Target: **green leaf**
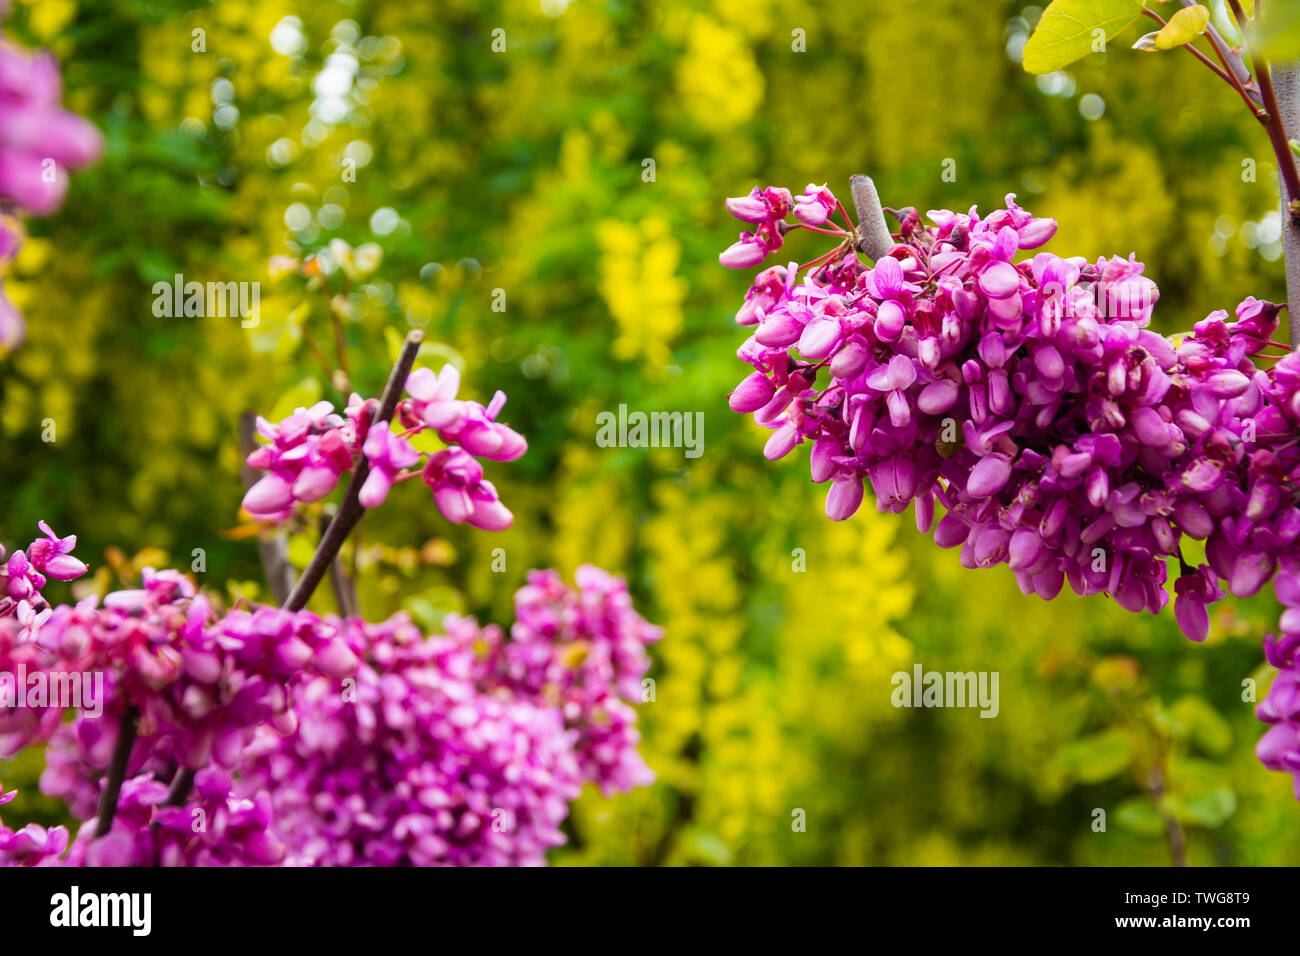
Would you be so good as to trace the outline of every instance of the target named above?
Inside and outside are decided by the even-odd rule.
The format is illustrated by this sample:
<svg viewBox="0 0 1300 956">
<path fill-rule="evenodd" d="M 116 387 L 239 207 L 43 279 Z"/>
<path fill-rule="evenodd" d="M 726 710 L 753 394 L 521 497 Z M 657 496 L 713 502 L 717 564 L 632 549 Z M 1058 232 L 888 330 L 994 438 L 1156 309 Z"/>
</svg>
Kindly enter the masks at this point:
<svg viewBox="0 0 1300 956">
<path fill-rule="evenodd" d="M 1134 747 L 1131 735 L 1122 729 L 1113 729 L 1074 741 L 1057 753 L 1054 759 L 1055 764 L 1079 782 L 1096 783 L 1117 775 L 1127 768 L 1133 758 Z"/>
<path fill-rule="evenodd" d="M 1232 743 L 1232 731 L 1227 721 L 1204 699 L 1194 696 L 1185 696 L 1177 701 L 1170 709 L 1171 718 L 1179 724 L 1185 735 L 1195 742 L 1205 753 L 1222 754 L 1228 750 Z"/>
<path fill-rule="evenodd" d="M 1208 828 L 1216 828 L 1228 820 L 1236 810 L 1237 802 L 1233 790 L 1225 785 L 1166 797 L 1164 804 L 1167 811 L 1178 820 L 1185 824 L 1204 826 Z"/>
<path fill-rule="evenodd" d="M 1123 802 L 1116 810 L 1115 820 L 1123 828 L 1138 834 L 1152 836 L 1163 833 L 1165 825 L 1157 809 L 1151 800 L 1143 797 L 1135 797 Z"/>
<path fill-rule="evenodd" d="M 1286 62 L 1300 57 L 1300 4 L 1272 2 L 1263 7 L 1261 17 L 1252 23 L 1248 31 L 1251 49 L 1256 50 L 1277 63 Z"/>
<path fill-rule="evenodd" d="M 1058 70 L 1096 50 L 1101 37 L 1108 41 L 1141 17 L 1142 3 L 1137 0 L 1053 0 L 1039 20 L 1024 49 L 1023 67 L 1030 73 L 1043 74 Z"/>
<path fill-rule="evenodd" d="M 1155 42 L 1156 48 L 1160 50 L 1171 50 L 1193 41 L 1203 34 L 1210 19 L 1210 12 L 1204 5 L 1199 4 L 1178 10 L 1159 32 Z"/>
</svg>

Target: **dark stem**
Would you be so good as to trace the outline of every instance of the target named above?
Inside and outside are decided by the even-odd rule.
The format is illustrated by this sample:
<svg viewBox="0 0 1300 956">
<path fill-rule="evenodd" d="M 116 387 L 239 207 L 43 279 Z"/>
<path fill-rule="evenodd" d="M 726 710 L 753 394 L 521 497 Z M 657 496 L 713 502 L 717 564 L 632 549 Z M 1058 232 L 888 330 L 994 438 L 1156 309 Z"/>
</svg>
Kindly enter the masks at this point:
<svg viewBox="0 0 1300 956">
<path fill-rule="evenodd" d="M 1232 49 L 1215 26 L 1211 23 L 1207 25 L 1205 33 L 1224 66 L 1234 77 L 1242 95 L 1253 105 L 1264 105 L 1260 91 L 1252 86 L 1252 76 L 1241 55 Z M 1247 22 L 1239 11 L 1235 11 L 1239 29 L 1244 30 Z M 1184 8 L 1198 5 L 1198 0 L 1179 0 Z"/>
<path fill-rule="evenodd" d="M 359 615 L 359 611 L 354 582 L 347 573 L 341 556 L 337 556 L 330 564 L 329 571 L 330 582 L 340 616 L 346 617 Z M 320 532 L 323 538 L 331 521 L 331 514 L 322 513 L 320 517 Z"/>
<path fill-rule="evenodd" d="M 173 778 L 166 796 L 162 805 L 170 807 L 182 806 L 187 800 L 197 772 L 182 765 L 177 771 Z M 153 866 L 160 866 L 160 849 L 157 843 L 157 834 L 160 828 L 159 822 L 155 819 L 151 825 L 151 831 L 154 841 L 154 851 Z"/>
<path fill-rule="evenodd" d="M 1222 80 L 1237 90 L 1238 85 L 1228 72 L 1218 66 L 1203 53 L 1191 43 L 1187 43 L 1182 46 L 1191 54 L 1213 72 Z M 1154 20 L 1163 27 L 1167 25 L 1167 21 L 1153 10 L 1144 7 L 1142 13 Z M 1254 104 L 1247 98 L 1248 103 L 1254 111 Z"/>
<path fill-rule="evenodd" d="M 1289 209 L 1286 179 L 1283 175 L 1282 221 L 1287 287 L 1288 317 L 1291 348 L 1300 347 L 1300 226 Z M 1276 95 L 1278 102 L 1279 119 L 1283 127 L 1287 151 L 1285 163 L 1279 156 L 1280 167 L 1295 169 L 1294 160 L 1289 150 L 1289 138 L 1286 131 L 1300 133 L 1300 61 L 1279 66 L 1277 73 Z"/>
<path fill-rule="evenodd" d="M 340 507 L 322 538 L 314 555 L 283 607 L 291 611 L 302 610 L 340 551 L 343 543 L 365 510 L 359 502 L 359 492 L 369 472 L 369 462 L 363 455 L 356 466 Z M 419 350 L 423 335 L 422 330 L 416 329 L 408 334 L 398 359 L 392 370 L 381 399 L 380 406 L 372 420 L 372 425 L 391 419 L 400 400 L 401 393 Z"/>
<path fill-rule="evenodd" d="M 1166 834 L 1175 866 L 1182 867 L 1187 867 L 1185 834 L 1181 825 L 1172 815 L 1161 813 L 1166 829 Z M 1164 792 L 1162 771 L 1157 767 L 1152 769 L 1150 790 L 1153 800 L 1158 807 Z"/>
<path fill-rule="evenodd" d="M 1296 205 L 1300 200 L 1300 178 L 1294 157 L 1290 149 L 1286 125 L 1288 121 L 1282 114 L 1274 89 L 1268 64 L 1262 56 L 1252 51 L 1253 64 L 1265 107 L 1269 114 L 1269 119 L 1266 124 L 1270 140 L 1277 158 L 1284 185 L 1283 204 L 1284 217 L 1300 224 L 1300 208 Z M 1243 28 L 1246 22 L 1239 0 L 1230 0 L 1233 13 Z"/>
<path fill-rule="evenodd" d="M 103 790 L 98 805 L 95 838 L 103 837 L 109 832 L 116 813 L 120 791 L 137 735 L 136 722 L 140 713 L 134 705 L 128 704 L 124 710 L 120 725 L 118 738 L 110 762 Z"/>
<path fill-rule="evenodd" d="M 187 799 L 196 775 L 196 770 L 181 766 L 174 776 L 168 792 L 164 801 L 164 806 L 182 806 Z"/>
<path fill-rule="evenodd" d="M 268 531 L 258 536 L 258 550 L 267 583 L 276 604 L 281 605 L 286 601 L 294 586 L 294 571 L 288 556 L 285 536 L 280 531 Z M 245 458 L 257 446 L 254 438 L 255 424 L 255 414 L 245 411 L 240 420 L 241 453 Z M 246 488 L 250 487 L 261 477 L 258 472 L 245 464 L 240 473 Z"/>
</svg>

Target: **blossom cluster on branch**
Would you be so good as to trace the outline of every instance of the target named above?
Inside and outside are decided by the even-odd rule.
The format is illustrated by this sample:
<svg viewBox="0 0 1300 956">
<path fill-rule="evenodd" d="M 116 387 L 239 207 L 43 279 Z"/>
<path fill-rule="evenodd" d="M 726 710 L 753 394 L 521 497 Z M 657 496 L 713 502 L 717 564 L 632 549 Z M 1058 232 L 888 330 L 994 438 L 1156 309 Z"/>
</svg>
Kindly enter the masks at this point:
<svg viewBox="0 0 1300 956">
<path fill-rule="evenodd" d="M 352 618 L 345 626 L 352 646 L 363 659 L 352 684 L 341 690 L 338 680 L 304 679 L 296 692 L 299 730 L 286 737 L 263 731 L 249 751 L 241 776 L 244 792 L 270 794 L 278 830 L 289 847 L 288 863 L 304 865 L 537 865 L 548 849 L 565 841 L 559 827 L 584 782 L 596 783 L 607 793 L 650 783 L 654 775 L 640 758 L 632 701 L 641 701 L 641 682 L 650 664 L 644 647 L 661 636 L 633 610 L 623 582 L 592 566 L 577 570 L 576 589 L 566 586 L 554 571 L 532 572 L 516 596 L 516 621 L 508 640 L 498 628 L 453 615 L 446 623 L 447 634 L 425 638 L 404 614 L 374 626 Z"/>
<path fill-rule="evenodd" d="M 62 828 L 0 829 L 0 862 L 15 865 L 442 865 L 541 864 L 547 849 L 560 843 L 569 804 L 589 780 L 607 793 L 648 784 L 654 777 L 637 752 L 634 704 L 650 662 L 644 648 L 662 635 L 635 612 L 623 581 L 584 565 L 572 589 L 553 571 L 533 572 L 516 597 L 517 619 L 508 639 L 499 628 L 452 615 L 445 635 L 424 636 L 405 614 L 379 624 L 268 607 L 238 607 L 222 613 L 179 572 L 145 570 L 143 587 L 55 608 L 30 628 L 11 613 L 0 620 L 0 671 L 52 689 L 63 675 L 104 674 L 103 699 L 73 705 L 50 694 L 34 705 L 0 708 L 0 738 L 5 756 L 30 745 L 48 743 L 41 791 L 62 799 L 85 824 L 73 841 Z M 107 771 L 128 725 L 134 734 L 111 828 L 96 834 Z M 168 783 L 186 770 L 195 772 L 193 793 L 170 794 Z"/>
<path fill-rule="evenodd" d="M 514 518 L 501 502 L 493 484 L 484 477 L 480 458 L 503 462 L 517 459 L 528 450 L 524 437 L 497 420 L 507 396 L 498 390 L 488 406 L 456 398 L 461 376 L 450 364 L 437 375 L 427 368 L 413 371 L 404 382 L 408 396 L 396 409 L 396 421 L 404 430 L 396 433 L 390 420 L 372 421 L 380 402 L 353 394 L 342 417 L 328 401 L 298 410 L 276 425 L 258 417 L 256 431 L 268 442 L 248 454 L 247 465 L 267 473 L 249 489 L 243 501 L 244 510 L 263 520 L 279 524 L 293 515 L 295 506 L 325 498 L 363 455 L 370 468 L 358 496 L 363 508 L 381 505 L 395 482 L 419 475 L 429 487 L 439 511 L 452 523 L 466 523 L 484 530 L 505 530 Z M 424 430 L 432 430 L 447 447 L 423 456 L 410 441 Z M 426 463 L 419 472 L 410 471 L 423 457 Z"/>
<path fill-rule="evenodd" d="M 0 34 L 0 354 L 19 345 L 25 334 L 25 319 L 4 295 L 2 276 L 6 266 L 16 256 L 24 237 L 20 215 L 46 216 L 60 207 L 68 187 L 68 171 L 95 162 L 103 148 L 103 139 L 98 130 L 84 119 L 60 107 L 62 92 L 58 63 L 49 52 L 31 53 Z M 0 19 L 8 11 L 0 5 Z"/>
<path fill-rule="evenodd" d="M 812 481 L 830 484 L 825 511 L 835 521 L 857 512 L 869 481 L 879 510 L 898 513 L 913 504 L 918 527 L 943 547 L 959 547 L 966 567 L 1010 566 L 1023 592 L 1053 599 L 1067 582 L 1080 595 L 1106 593 L 1128 610 L 1158 612 L 1167 604 L 1167 561 L 1179 560 L 1174 616 L 1189 639 L 1203 641 L 1209 630 L 1208 606 L 1228 593 L 1247 598 L 1272 579 L 1283 603 L 1300 600 L 1279 570 L 1300 564 L 1300 358 L 1273 340 L 1279 307 L 1248 297 L 1232 315 L 1216 311 L 1173 340 L 1147 329 L 1159 291 L 1134 257 L 1088 260 L 1042 252 L 1018 258 L 1054 237 L 1056 221 L 1032 216 L 1011 198 L 991 215 L 930 211 L 926 225 L 914 209 L 900 211 L 898 241 L 869 268 L 857 258 L 853 226 L 815 229 L 839 237 L 838 245 L 807 265 L 772 266 L 759 273 L 735 319 L 752 332 L 737 355 L 754 369 L 731 394 L 730 405 L 772 431 L 763 453 L 775 460 L 808 443 Z M 1295 773 L 1300 797 L 1300 703 L 1294 690 L 1300 619 L 1289 603 L 1279 642 L 1269 638 L 1269 660 L 1283 670 L 1259 716 L 1275 723 L 1259 752 L 1266 765 Z M 769 188 L 727 203 L 730 211 L 756 228 L 719 257 L 724 266 L 756 266 L 790 229 L 808 227 L 806 215 L 788 223 L 788 192 Z M 1183 537 L 1205 542 L 1206 563 L 1193 567 L 1183 560 Z"/>
</svg>

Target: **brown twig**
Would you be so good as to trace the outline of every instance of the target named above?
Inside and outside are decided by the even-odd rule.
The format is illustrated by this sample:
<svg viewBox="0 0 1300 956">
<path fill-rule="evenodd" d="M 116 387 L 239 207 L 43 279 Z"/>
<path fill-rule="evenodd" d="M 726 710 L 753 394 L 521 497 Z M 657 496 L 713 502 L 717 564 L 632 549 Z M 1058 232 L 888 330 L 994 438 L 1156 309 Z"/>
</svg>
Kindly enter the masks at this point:
<svg viewBox="0 0 1300 956">
<path fill-rule="evenodd" d="M 369 462 L 363 456 L 357 465 L 340 506 L 319 544 L 316 551 L 284 605 L 285 609 L 293 611 L 302 609 L 326 573 L 353 527 L 365 511 L 359 502 L 360 490 L 369 473 Z M 413 365 L 423 337 L 422 330 L 416 329 L 409 333 L 391 373 L 372 423 L 390 420 L 395 411 L 408 375 Z"/>
<path fill-rule="evenodd" d="M 311 561 L 281 606 L 294 612 L 303 608 L 324 575 L 334 563 L 342 544 L 364 511 L 358 500 L 360 490 L 369 472 L 368 460 L 363 456 L 355 468 L 341 505 L 325 532 Z M 422 331 L 417 329 L 408 334 L 398 359 L 391 373 L 371 424 L 390 419 L 395 411 L 407 378 L 415 361 L 423 336 Z M 193 782 L 194 772 L 182 767 L 173 779 L 168 796 L 169 805 L 182 805 L 187 798 Z"/>
<path fill-rule="evenodd" d="M 341 617 L 356 616 L 359 612 L 354 580 L 348 575 L 340 554 L 330 563 L 329 572 L 331 587 Z M 332 515 L 323 513 L 320 517 L 320 532 L 323 538 L 331 521 Z"/>
<path fill-rule="evenodd" d="M 1182 46 L 1222 80 L 1235 88 L 1237 85 L 1227 72 L 1212 61 L 1192 43 L 1187 43 Z M 1142 13 L 1152 19 L 1162 27 L 1167 25 L 1167 21 L 1153 10 L 1143 7 Z"/>
<path fill-rule="evenodd" d="M 122 716 L 118 735 L 97 809 L 97 820 L 94 834 L 95 838 L 103 837 L 109 832 L 116 813 L 120 791 L 128 766 L 132 750 L 137 737 L 137 721 L 139 713 L 135 705 L 127 704 Z"/>
<path fill-rule="evenodd" d="M 1174 816 L 1159 809 L 1159 804 L 1164 795 L 1163 776 L 1160 767 L 1152 767 L 1149 791 L 1166 828 L 1166 835 L 1174 865 L 1178 867 L 1187 867 L 1186 838 L 1182 826 Z"/>
<path fill-rule="evenodd" d="M 1205 35 L 1226 69 L 1232 74 L 1235 86 L 1252 107 L 1264 105 L 1260 90 L 1252 86 L 1252 77 L 1243 57 L 1230 46 L 1213 24 L 1207 24 Z M 1179 0 L 1184 8 L 1196 6 L 1199 0 Z M 1237 21 L 1239 28 L 1244 29 L 1246 21 L 1244 17 L 1239 15 Z"/>
<path fill-rule="evenodd" d="M 1283 199 L 1282 225 L 1287 286 L 1288 318 L 1291 348 L 1300 347 L 1300 226 L 1289 212 L 1286 178 L 1282 177 Z M 1284 130 L 1300 135 L 1300 63 L 1294 62 L 1279 67 L 1277 74 L 1276 95 L 1278 100 L 1280 117 Z M 1294 168 L 1294 161 L 1288 151 L 1289 164 Z M 1289 137 L 1287 147 L 1289 152 Z"/>
</svg>

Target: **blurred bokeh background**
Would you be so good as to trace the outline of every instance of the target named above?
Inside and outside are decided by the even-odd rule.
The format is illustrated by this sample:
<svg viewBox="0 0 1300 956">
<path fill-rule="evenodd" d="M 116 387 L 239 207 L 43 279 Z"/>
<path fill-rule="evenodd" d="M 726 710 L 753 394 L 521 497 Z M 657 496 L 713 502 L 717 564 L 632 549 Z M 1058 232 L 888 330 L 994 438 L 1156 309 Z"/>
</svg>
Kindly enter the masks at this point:
<svg viewBox="0 0 1300 956">
<path fill-rule="evenodd" d="M 1011 3 L 760 0 L 417 0 L 296 3 L 288 0 L 18 0 L 6 29 L 27 44 L 51 47 L 64 65 L 67 104 L 99 124 L 109 148 L 53 219 L 38 221 L 4 288 L 29 319 L 28 343 L 0 362 L 0 539 L 21 547 L 44 517 L 62 534 L 75 532 L 102 588 L 152 562 L 187 568 L 203 548 L 202 584 L 228 595 L 264 596 L 256 549 L 240 521 L 238 416 L 251 408 L 275 418 L 319 398 L 343 399 L 316 357 L 333 367 L 330 307 L 343 316 L 352 384 L 373 395 L 406 328 L 425 328 L 424 364 L 461 364 L 468 398 L 508 392 L 505 419 L 529 437 L 529 455 L 488 471 L 517 520 L 505 534 L 467 533 L 440 520 L 423 487 L 404 486 L 365 522 L 357 556 L 368 618 L 406 608 L 431 630 L 452 609 L 508 624 L 511 595 L 528 568 L 594 562 L 627 577 L 643 613 L 668 631 L 654 655 L 655 700 L 640 708 L 645 752 L 659 783 L 616 799 L 584 794 L 556 864 L 1168 864 L 1170 824 L 1184 828 L 1192 864 L 1283 864 L 1300 856 L 1300 812 L 1288 780 L 1257 765 L 1249 678 L 1266 687 L 1260 642 L 1277 611 L 1270 598 L 1223 604 L 1205 646 L 1191 645 L 1166 616 L 1130 616 L 1106 600 L 1023 598 L 1006 568 L 971 573 L 917 532 L 909 515 L 828 523 L 802 453 L 773 466 L 761 458 L 764 433 L 726 407 L 727 392 L 746 372 L 733 353 L 745 336 L 731 320 L 749 280 L 716 264 L 738 230 L 721 203 L 757 184 L 827 183 L 846 199 L 849 174 L 869 171 L 891 207 L 990 209 L 1006 195 L 1062 224 L 1051 250 L 1092 257 L 1136 252 L 1162 290 L 1156 325 L 1172 333 L 1249 295 L 1283 298 L 1276 173 L 1265 136 L 1233 94 L 1187 55 L 1129 52 L 1138 27 L 1067 72 L 1033 78 L 1017 62 L 1038 8 Z M 929 671 L 998 671 L 1001 711 L 894 709 L 890 676 L 919 662 Z M 704 454 L 596 446 L 596 414 L 618 409 L 704 412 Z M 152 284 L 180 273 L 188 280 L 261 282 L 261 322 L 154 316 Z M 267 267 L 272 256 L 308 257 L 335 239 L 382 246 L 383 265 L 359 283 L 334 270 L 314 287 Z M 5 786 L 23 788 L 13 817 L 58 821 L 63 811 L 35 792 L 39 753 L 0 767 Z M 289 543 L 301 565 L 315 543 L 306 531 Z M 806 236 L 786 248 L 806 261 L 816 248 Z M 493 571 L 493 548 L 505 549 L 506 571 Z"/>
</svg>

